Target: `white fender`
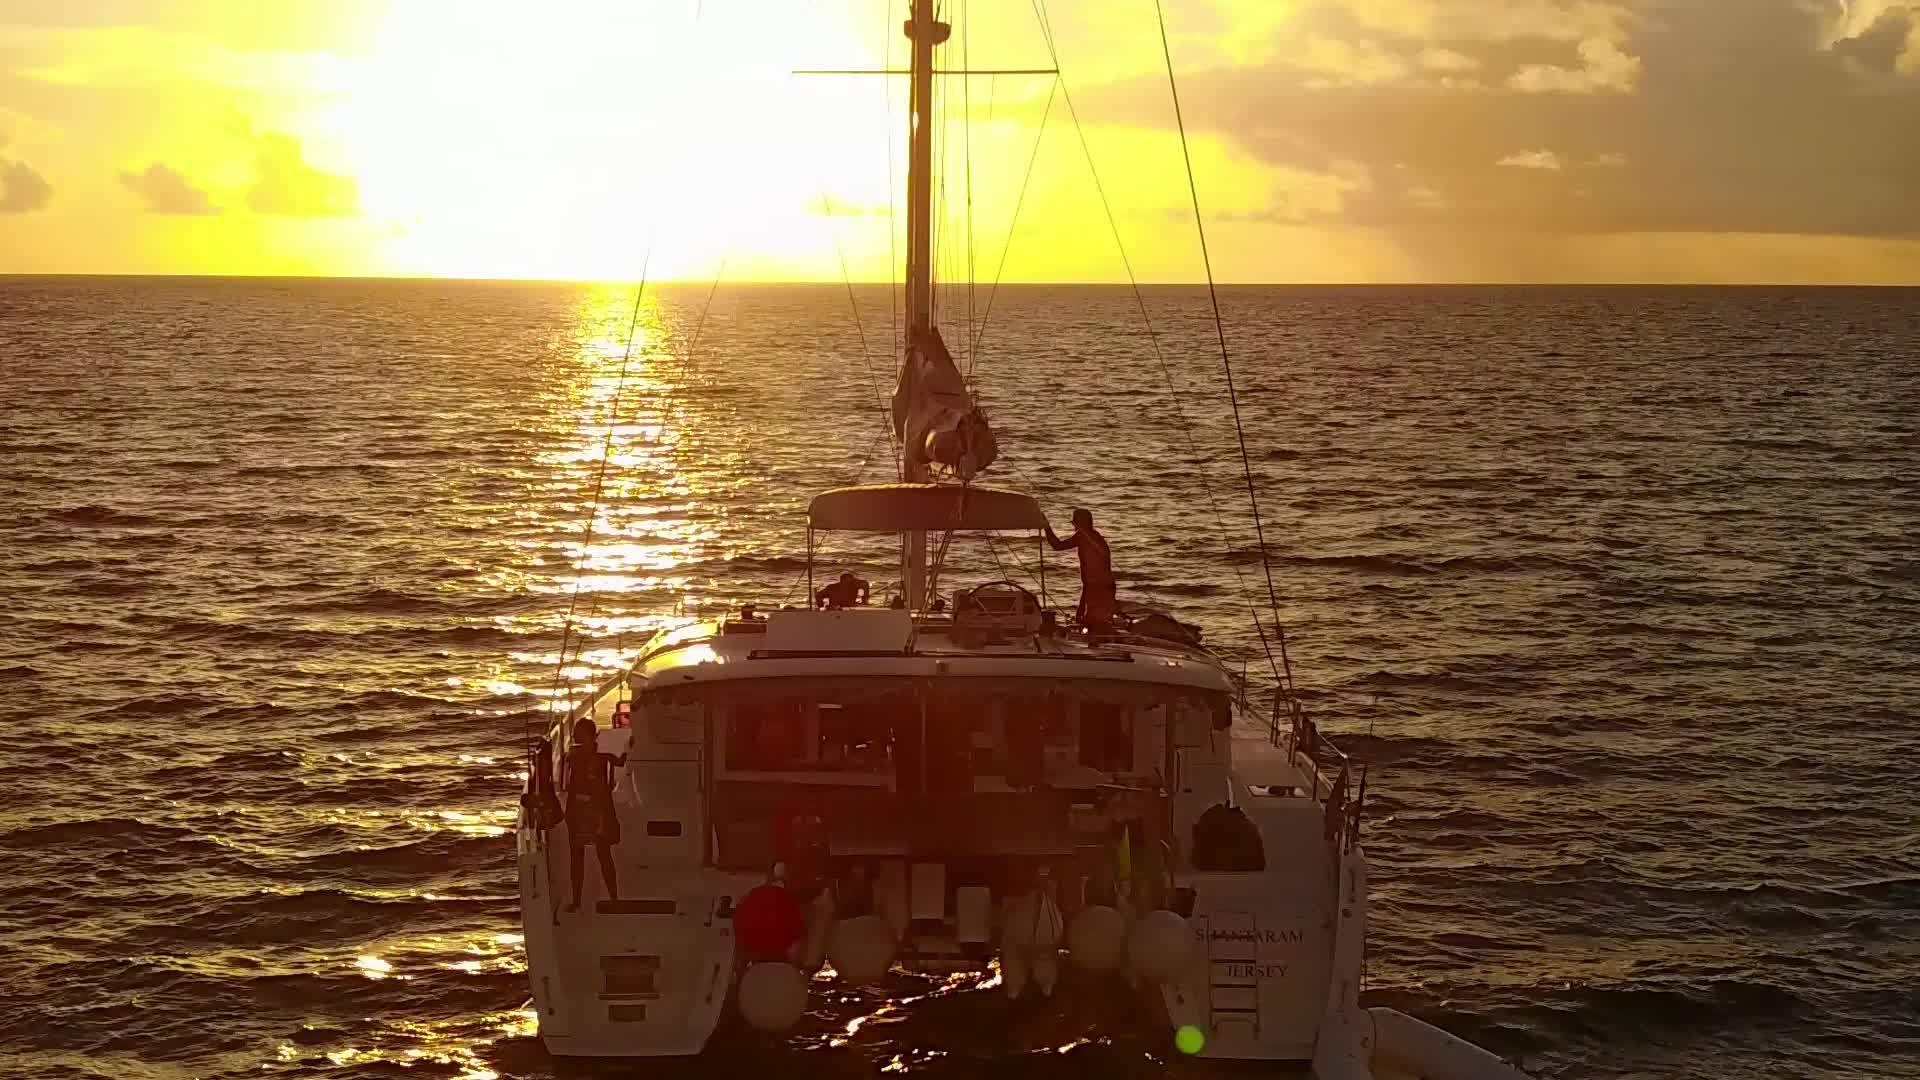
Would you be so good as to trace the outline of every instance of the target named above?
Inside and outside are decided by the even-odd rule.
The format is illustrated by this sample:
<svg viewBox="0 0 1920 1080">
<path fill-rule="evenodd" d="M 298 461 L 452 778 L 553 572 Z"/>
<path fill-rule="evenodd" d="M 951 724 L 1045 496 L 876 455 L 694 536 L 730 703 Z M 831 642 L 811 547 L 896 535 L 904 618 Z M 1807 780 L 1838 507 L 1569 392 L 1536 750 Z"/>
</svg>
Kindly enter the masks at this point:
<svg viewBox="0 0 1920 1080">
<path fill-rule="evenodd" d="M 1130 975 L 1155 983 L 1176 981 L 1186 972 L 1194 957 L 1192 930 L 1185 919 L 1171 910 L 1159 909 L 1148 913 L 1133 925 L 1127 937 L 1127 964 Z"/>
<path fill-rule="evenodd" d="M 1079 967 L 1090 972 L 1105 974 L 1120 970 L 1126 941 L 1126 925 L 1122 914 L 1113 907 L 1102 905 L 1089 905 L 1076 913 L 1068 929 L 1068 946 L 1072 960 Z"/>
<path fill-rule="evenodd" d="M 751 965 L 740 979 L 737 992 L 739 1010 L 744 1018 L 752 1027 L 765 1032 L 780 1032 L 791 1028 L 804 1015 L 808 998 L 808 979 L 796 966 L 780 962 L 764 962 Z"/>
<path fill-rule="evenodd" d="M 879 915 L 863 915 L 835 922 L 827 943 L 828 956 L 838 975 L 848 983 L 859 984 L 876 982 L 885 976 L 894 959 L 897 945 L 891 926 Z"/>
</svg>

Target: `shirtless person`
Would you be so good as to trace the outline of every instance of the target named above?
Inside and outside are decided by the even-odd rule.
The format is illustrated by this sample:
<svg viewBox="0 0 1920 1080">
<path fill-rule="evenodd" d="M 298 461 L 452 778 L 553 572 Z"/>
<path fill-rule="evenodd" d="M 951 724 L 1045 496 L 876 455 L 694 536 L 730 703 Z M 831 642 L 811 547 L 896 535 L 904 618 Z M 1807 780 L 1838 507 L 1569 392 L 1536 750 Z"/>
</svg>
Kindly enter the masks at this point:
<svg viewBox="0 0 1920 1080">
<path fill-rule="evenodd" d="M 1064 540 L 1055 535 L 1049 524 L 1044 533 L 1053 550 L 1077 549 L 1082 583 L 1081 597 L 1075 615 L 1075 621 L 1091 630 L 1105 630 L 1116 612 L 1116 587 L 1112 571 L 1110 549 L 1106 540 L 1094 527 L 1091 511 L 1076 508 L 1071 516 L 1076 532 Z"/>
</svg>

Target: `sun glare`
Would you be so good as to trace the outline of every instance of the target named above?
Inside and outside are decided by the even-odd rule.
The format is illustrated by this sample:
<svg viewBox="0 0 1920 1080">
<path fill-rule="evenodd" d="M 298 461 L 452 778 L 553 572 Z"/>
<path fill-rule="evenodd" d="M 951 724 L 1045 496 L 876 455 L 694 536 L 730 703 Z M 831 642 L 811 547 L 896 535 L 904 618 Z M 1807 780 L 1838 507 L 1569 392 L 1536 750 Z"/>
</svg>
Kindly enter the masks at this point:
<svg viewBox="0 0 1920 1080">
<path fill-rule="evenodd" d="M 824 195 L 841 204 L 885 203 L 886 96 L 874 80 L 813 81 L 799 88 L 790 70 L 814 56 L 829 64 L 878 64 L 878 34 L 859 35 L 810 6 L 733 3 L 642 4 L 605 2 L 472 9 L 435 4 L 395 4 L 374 37 L 376 50 L 359 75 L 350 101 L 325 125 L 340 134 L 367 213 L 386 224 L 385 250 L 392 272 L 446 275 L 624 278 L 638 276 L 650 243 L 654 276 L 702 277 L 750 243 L 756 270 L 777 272 L 784 260 L 813 267 L 831 240 L 815 213 Z"/>
</svg>

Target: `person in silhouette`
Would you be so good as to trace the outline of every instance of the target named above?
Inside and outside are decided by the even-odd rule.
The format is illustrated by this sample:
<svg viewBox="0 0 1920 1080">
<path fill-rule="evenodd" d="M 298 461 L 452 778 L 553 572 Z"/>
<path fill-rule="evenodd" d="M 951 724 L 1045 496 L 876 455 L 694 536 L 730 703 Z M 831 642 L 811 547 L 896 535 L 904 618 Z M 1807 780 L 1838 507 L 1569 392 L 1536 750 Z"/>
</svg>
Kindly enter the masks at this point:
<svg viewBox="0 0 1920 1080">
<path fill-rule="evenodd" d="M 837 582 L 827 585 L 816 592 L 815 598 L 816 606 L 830 610 L 839 610 L 856 606 L 863 606 L 868 603 L 870 587 L 868 582 L 855 576 L 850 571 L 842 574 Z"/>
<path fill-rule="evenodd" d="M 1112 571 L 1110 548 L 1104 536 L 1094 529 L 1092 512 L 1083 508 L 1072 511 L 1075 534 L 1065 539 L 1060 539 L 1048 525 L 1045 530 L 1047 541 L 1054 550 L 1077 549 L 1082 587 L 1074 621 L 1091 630 L 1108 629 L 1117 607 L 1116 586 Z"/>
<path fill-rule="evenodd" d="M 619 900 L 617 877 L 611 847 L 620 841 L 620 824 L 612 801 L 613 769 L 626 762 L 626 755 L 615 756 L 598 751 L 597 729 L 591 717 L 581 717 L 574 725 L 571 744 L 565 760 L 562 785 L 566 794 L 565 820 L 568 829 L 572 899 L 567 911 L 579 911 L 584 875 L 584 848 L 590 843 L 596 848 L 602 879 L 609 899 Z"/>
</svg>

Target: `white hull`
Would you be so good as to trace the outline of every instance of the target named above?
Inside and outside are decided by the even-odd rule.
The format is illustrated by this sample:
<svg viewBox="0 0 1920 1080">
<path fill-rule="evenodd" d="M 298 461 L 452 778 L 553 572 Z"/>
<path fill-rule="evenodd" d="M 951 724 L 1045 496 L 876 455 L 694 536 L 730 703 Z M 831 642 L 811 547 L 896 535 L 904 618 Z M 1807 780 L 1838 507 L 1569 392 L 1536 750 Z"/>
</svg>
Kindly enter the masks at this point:
<svg viewBox="0 0 1920 1080">
<path fill-rule="evenodd" d="M 1214 749 L 1180 750 L 1169 811 L 1182 832 L 1211 805 L 1236 804 L 1258 830 L 1265 870 L 1173 870 L 1172 885 L 1192 893 L 1181 973 L 1160 984 L 1119 972 L 1143 994 L 1170 1038 L 1183 1028 L 1201 1044 L 1181 1047 L 1201 1059 L 1308 1063 L 1321 1080 L 1512 1080 L 1522 1074 L 1478 1047 L 1397 1012 L 1359 1006 L 1367 916 L 1365 852 L 1340 834 L 1347 826 L 1329 780 L 1294 752 L 1290 741 L 1219 736 Z M 744 965 L 736 949 L 733 905 L 766 880 L 766 872 L 713 866 L 708 801 L 715 776 L 702 731 L 670 711 L 636 715 L 633 729 L 602 730 L 602 751 L 629 754 L 617 803 L 623 840 L 615 849 L 622 902 L 609 905 L 589 848 L 581 911 L 567 911 L 569 854 L 565 823 L 543 832 L 524 821 L 518 840 L 529 973 L 541 1037 L 554 1056 L 590 1058 L 688 1056 L 702 1053 L 738 1011 L 737 990 Z M 1010 897 L 995 896 L 993 923 L 969 958 L 946 955 L 940 963 L 1002 964 L 1002 991 L 1050 992 L 1054 981 L 1044 969 L 1076 962 L 1064 934 L 1009 951 L 1005 946 Z M 818 970 L 830 915 L 816 919 L 790 956 L 807 976 Z M 927 900 L 898 893 L 876 908 L 901 933 Z M 913 859 L 879 857 L 877 878 L 897 883 L 918 879 Z M 610 722 L 620 686 L 611 684 L 592 714 Z M 942 881 L 933 910 L 952 913 L 954 891 Z"/>
<path fill-rule="evenodd" d="M 742 893 L 753 884 L 722 874 L 636 875 L 630 893 L 644 897 L 653 909 L 609 914 L 598 909 L 603 897 L 591 872 L 581 912 L 565 911 L 567 851 L 563 843 L 542 842 L 537 831 L 523 830 L 520 839 L 522 899 L 532 994 L 542 1040 L 556 1057 L 603 1058 L 697 1055 L 705 1048 L 726 1006 L 735 976 L 731 923 L 714 917 L 721 895 Z M 657 957 L 650 984 L 610 982 L 606 957 Z"/>
</svg>

